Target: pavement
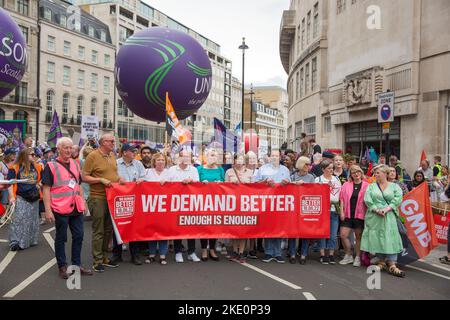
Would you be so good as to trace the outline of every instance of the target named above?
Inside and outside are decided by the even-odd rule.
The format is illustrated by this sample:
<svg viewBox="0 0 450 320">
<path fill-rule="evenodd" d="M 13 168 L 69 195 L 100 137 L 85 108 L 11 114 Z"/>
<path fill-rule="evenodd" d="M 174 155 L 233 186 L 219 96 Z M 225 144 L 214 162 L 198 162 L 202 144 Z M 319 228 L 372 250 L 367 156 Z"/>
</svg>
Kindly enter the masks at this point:
<svg viewBox="0 0 450 320">
<path fill-rule="evenodd" d="M 228 261 L 223 255 L 219 262 L 212 261 L 196 263 L 188 262 L 181 264 L 175 263 L 173 254 L 168 255 L 168 265 L 163 266 L 158 263 L 148 265 L 136 266 L 130 263 L 129 252 L 124 253 L 124 262 L 118 267 L 90 277 L 81 277 L 80 285 L 81 289 L 68 290 L 67 282 L 59 278 L 53 249 L 54 227 L 45 224 L 41 229 L 39 246 L 15 253 L 9 251 L 7 228 L 0 229 L 0 299 L 10 299 L 95 300 L 99 299 L 122 300 L 130 299 L 175 300 L 331 300 L 339 299 L 350 300 L 407 300 L 414 299 L 437 300 L 450 300 L 450 267 L 439 263 L 437 258 L 445 254 L 445 246 L 440 247 L 425 259 L 404 267 L 406 278 L 396 278 L 386 273 L 381 273 L 380 289 L 368 290 L 367 281 L 372 274 L 366 273 L 366 268 L 356 268 L 351 265 L 320 265 L 318 253 L 312 253 L 306 265 L 272 262 L 267 264 L 259 260 L 249 260 L 244 264 Z M 86 222 L 82 258 L 84 266 L 92 267 L 91 246 L 91 222 Z M 70 240 L 66 247 L 66 255 L 70 257 Z"/>
</svg>

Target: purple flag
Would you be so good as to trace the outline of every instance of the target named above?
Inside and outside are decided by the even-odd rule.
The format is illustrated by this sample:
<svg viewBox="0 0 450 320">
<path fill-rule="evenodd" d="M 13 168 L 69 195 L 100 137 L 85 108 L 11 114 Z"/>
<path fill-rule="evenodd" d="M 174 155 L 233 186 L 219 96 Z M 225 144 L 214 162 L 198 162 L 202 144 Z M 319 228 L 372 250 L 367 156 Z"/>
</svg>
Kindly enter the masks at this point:
<svg viewBox="0 0 450 320">
<path fill-rule="evenodd" d="M 52 125 L 47 139 L 47 144 L 52 148 L 56 147 L 57 140 L 62 137 L 61 128 L 59 123 L 59 119 L 56 110 L 53 115 Z"/>
</svg>

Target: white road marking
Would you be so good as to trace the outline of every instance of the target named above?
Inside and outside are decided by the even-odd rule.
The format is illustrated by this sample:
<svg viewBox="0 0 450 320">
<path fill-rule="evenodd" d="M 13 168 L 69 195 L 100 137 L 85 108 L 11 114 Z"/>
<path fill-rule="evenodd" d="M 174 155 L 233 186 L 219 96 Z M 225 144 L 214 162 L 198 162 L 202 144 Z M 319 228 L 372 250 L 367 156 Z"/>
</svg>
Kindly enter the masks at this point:
<svg viewBox="0 0 450 320">
<path fill-rule="evenodd" d="M 4 239 L 0 239 L 0 243 L 8 243 L 9 241 Z"/>
<path fill-rule="evenodd" d="M 28 286 L 37 279 L 48 270 L 54 266 L 57 263 L 56 258 L 54 258 L 48 262 L 29 277 L 17 286 L 11 290 L 2 297 L 7 298 L 12 298 L 14 297 Z"/>
<path fill-rule="evenodd" d="M 43 232 L 45 233 L 49 233 L 57 229 L 54 227 L 53 227 L 45 231 Z"/>
<path fill-rule="evenodd" d="M 17 251 L 9 251 L 5 258 L 3 260 L 0 264 L 0 276 L 3 272 L 13 259 L 14 257 L 17 253 Z"/>
<path fill-rule="evenodd" d="M 437 273 L 420 268 L 414 266 L 408 265 L 405 267 L 409 268 L 419 271 L 423 272 L 439 277 L 443 278 L 447 280 L 450 280 L 450 277 L 445 276 Z"/>
<path fill-rule="evenodd" d="M 49 233 L 45 233 L 43 234 L 44 238 L 45 238 L 52 249 L 54 251 L 55 251 L 54 246 L 54 241 L 52 237 Z"/>
<path fill-rule="evenodd" d="M 299 290 L 303 289 L 301 287 L 294 284 L 278 277 L 265 271 L 254 266 L 248 263 L 238 263 L 241 265 L 248 268 L 253 270 L 270 278 L 287 286 L 295 290 Z"/>
<path fill-rule="evenodd" d="M 419 261 L 427 264 L 440 269 L 450 272 L 450 268 L 448 267 L 443 266 L 445 265 L 441 265 L 430 263 L 422 259 L 419 259 L 421 260 L 417 260 Z"/>
<path fill-rule="evenodd" d="M 307 292 L 303 292 L 303 294 L 307 300 L 317 300 L 311 293 Z"/>
</svg>

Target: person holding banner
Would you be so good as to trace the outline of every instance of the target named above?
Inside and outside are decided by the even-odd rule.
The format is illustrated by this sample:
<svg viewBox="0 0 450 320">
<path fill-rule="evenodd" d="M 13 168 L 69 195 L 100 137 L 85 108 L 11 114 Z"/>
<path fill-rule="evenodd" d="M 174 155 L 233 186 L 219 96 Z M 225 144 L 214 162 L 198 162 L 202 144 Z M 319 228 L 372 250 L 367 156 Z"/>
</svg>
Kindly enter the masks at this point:
<svg viewBox="0 0 450 320">
<path fill-rule="evenodd" d="M 225 178 L 225 182 L 230 182 L 236 184 L 247 183 L 251 183 L 253 175 L 252 170 L 246 168 L 244 155 L 240 154 L 236 154 L 234 157 L 234 167 L 226 171 Z M 244 254 L 246 243 L 246 239 L 232 239 L 233 252 L 230 260 L 234 261 L 238 261 L 242 263 L 246 261 Z"/>
<path fill-rule="evenodd" d="M 368 209 L 365 216 L 365 228 L 362 236 L 361 245 L 361 250 L 368 252 L 375 253 L 379 259 L 377 267 L 380 271 L 385 270 L 391 274 L 398 277 L 405 277 L 405 273 L 396 266 L 398 253 L 402 252 L 403 246 L 401 236 L 398 229 L 397 220 L 399 216 L 398 208 L 402 202 L 403 198 L 402 191 L 399 186 L 386 180 L 390 169 L 385 165 L 380 165 L 374 168 L 374 175 L 376 179 L 376 183 L 371 184 L 367 189 L 364 200 Z"/>
<path fill-rule="evenodd" d="M 215 149 L 210 149 L 206 151 L 206 165 L 197 168 L 199 174 L 199 178 L 200 182 L 208 183 L 209 182 L 225 182 L 225 173 L 223 167 L 219 165 L 218 155 Z M 207 248 L 209 243 L 209 257 L 214 261 L 219 261 L 219 257 L 217 255 L 215 250 L 216 244 L 216 239 L 201 239 L 201 246 L 202 252 L 201 261 L 208 261 L 208 255 Z"/>
<path fill-rule="evenodd" d="M 167 179 L 168 169 L 166 169 L 167 161 L 166 156 L 162 153 L 157 153 L 153 155 L 151 161 L 152 165 L 152 169 L 146 169 L 146 173 L 144 179 L 148 182 L 160 182 L 163 184 Z M 158 241 L 149 241 L 149 257 L 145 261 L 146 265 L 156 261 L 156 253 L 157 247 L 159 247 L 160 261 L 161 266 L 167 264 L 166 256 L 168 251 L 168 240 L 160 240 Z M 142 154 L 142 148 L 141 151 Z"/>
<path fill-rule="evenodd" d="M 316 183 L 326 184 L 330 186 L 330 201 L 331 205 L 330 212 L 330 239 L 320 239 L 320 262 L 325 265 L 332 264 L 332 265 L 336 264 L 334 254 L 337 243 L 337 235 L 339 224 L 340 201 L 339 199 L 342 186 L 341 183 L 337 177 L 333 175 L 334 171 L 334 165 L 332 160 L 324 160 L 321 164 L 323 175 L 315 179 Z M 328 250 L 329 255 L 325 255 L 325 250 Z"/>
<path fill-rule="evenodd" d="M 341 208 L 340 213 L 341 225 L 340 234 L 345 253 L 344 259 L 338 263 L 342 265 L 353 264 L 354 267 L 361 267 L 361 252 L 360 248 L 362 235 L 364 228 L 364 219 L 367 208 L 364 202 L 364 197 L 369 184 L 368 182 L 363 180 L 364 176 L 363 170 L 358 165 L 353 165 L 350 169 L 350 177 L 348 182 L 344 183 L 341 190 L 340 197 L 340 204 Z M 355 251 L 356 255 L 354 259 L 351 244 L 349 238 L 351 231 L 354 231 L 356 240 Z"/>
<path fill-rule="evenodd" d="M 290 183 L 290 173 L 288 169 L 284 166 L 280 164 L 280 152 L 278 149 L 274 149 L 271 151 L 270 160 L 271 162 L 262 166 L 256 173 L 253 178 L 254 182 L 266 182 L 269 186 L 274 187 L 276 183 L 280 183 L 282 186 L 286 185 Z M 285 263 L 284 259 L 281 252 L 281 246 L 282 238 L 266 238 L 265 241 L 265 256 L 262 262 L 268 263 L 275 260 L 278 263 Z"/>
<path fill-rule="evenodd" d="M 117 159 L 117 171 L 120 178 L 125 182 L 134 182 L 139 184 L 143 182 L 145 177 L 145 170 L 140 160 L 135 160 L 137 150 L 136 146 L 129 143 L 122 144 L 122 158 Z M 129 246 L 131 257 L 131 262 L 137 265 L 142 265 L 142 262 L 140 258 L 140 242 L 131 242 Z M 114 264 L 122 261 L 122 244 L 117 243 L 119 242 L 115 235 L 113 238 L 113 255 L 111 260 Z"/>
<path fill-rule="evenodd" d="M 172 167 L 168 170 L 167 177 L 167 182 L 181 182 L 184 184 L 188 184 L 199 181 L 199 175 L 197 170 L 192 164 L 192 154 L 189 150 L 182 149 L 179 154 L 178 164 Z M 195 239 L 188 239 L 188 260 L 194 262 L 199 262 L 201 261 L 197 256 L 195 252 Z M 183 263 L 184 261 L 182 251 L 182 240 L 174 240 L 175 258 L 176 263 Z"/>
<path fill-rule="evenodd" d="M 120 178 L 117 172 L 117 164 L 116 159 L 113 153 L 115 142 L 115 137 L 110 134 L 105 134 L 100 138 L 99 143 L 100 147 L 90 153 L 86 159 L 82 172 L 82 180 L 90 185 L 88 204 L 89 210 L 92 216 L 92 227 L 93 231 L 92 238 L 92 251 L 94 264 L 93 268 L 95 272 L 104 272 L 104 266 L 112 268 L 118 267 L 118 264 L 108 259 L 108 248 L 113 230 L 105 189 L 111 187 L 114 182 L 124 183 L 124 180 Z"/>
<path fill-rule="evenodd" d="M 299 185 L 306 183 L 315 183 L 315 177 L 309 173 L 312 165 L 310 158 L 306 157 L 301 157 L 296 161 L 296 166 L 297 170 L 292 177 L 292 183 Z M 307 252 L 308 254 L 309 239 L 299 239 L 301 246 L 301 256 L 299 261 L 302 266 L 306 263 Z M 295 238 L 293 239 L 289 239 L 289 251 L 290 263 L 295 264 L 296 262 L 296 252 L 297 242 Z"/>
</svg>

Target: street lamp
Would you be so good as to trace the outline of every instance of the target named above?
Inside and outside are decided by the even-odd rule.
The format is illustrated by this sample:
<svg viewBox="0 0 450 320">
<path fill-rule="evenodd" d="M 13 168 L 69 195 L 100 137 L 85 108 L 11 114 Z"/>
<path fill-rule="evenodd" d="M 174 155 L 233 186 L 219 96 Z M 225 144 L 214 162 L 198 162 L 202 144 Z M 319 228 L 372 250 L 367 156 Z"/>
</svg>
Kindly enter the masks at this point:
<svg viewBox="0 0 450 320">
<path fill-rule="evenodd" d="M 245 82 L 244 78 L 245 74 L 245 50 L 249 49 L 245 42 L 245 37 L 243 37 L 242 42 L 242 43 L 239 47 L 240 50 L 242 50 L 242 97 L 242 129 L 241 127 L 242 133 L 242 141 L 244 141 L 244 103 L 245 97 L 244 99 L 245 93 Z"/>
</svg>

